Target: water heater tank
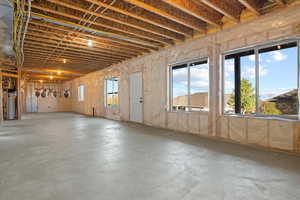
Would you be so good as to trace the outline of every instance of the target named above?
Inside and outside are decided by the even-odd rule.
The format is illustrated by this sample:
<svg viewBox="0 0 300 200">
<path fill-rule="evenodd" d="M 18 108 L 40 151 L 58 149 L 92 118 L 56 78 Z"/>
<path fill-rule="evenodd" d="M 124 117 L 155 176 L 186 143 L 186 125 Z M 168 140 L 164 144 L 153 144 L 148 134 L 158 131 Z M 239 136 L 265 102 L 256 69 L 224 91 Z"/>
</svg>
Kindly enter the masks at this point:
<svg viewBox="0 0 300 200">
<path fill-rule="evenodd" d="M 16 95 L 11 93 L 8 96 L 8 106 L 7 119 L 12 120 L 16 119 Z"/>
</svg>

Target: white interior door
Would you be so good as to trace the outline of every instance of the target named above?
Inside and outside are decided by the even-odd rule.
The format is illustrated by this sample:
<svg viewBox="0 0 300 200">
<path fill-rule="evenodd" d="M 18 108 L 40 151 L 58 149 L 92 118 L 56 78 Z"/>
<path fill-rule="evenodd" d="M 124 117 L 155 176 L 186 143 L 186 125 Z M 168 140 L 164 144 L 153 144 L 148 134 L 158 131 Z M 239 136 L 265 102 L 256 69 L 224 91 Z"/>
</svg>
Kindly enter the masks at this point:
<svg viewBox="0 0 300 200">
<path fill-rule="evenodd" d="M 130 121 L 142 123 L 143 121 L 143 89 L 142 72 L 138 72 L 130 75 Z"/>
</svg>

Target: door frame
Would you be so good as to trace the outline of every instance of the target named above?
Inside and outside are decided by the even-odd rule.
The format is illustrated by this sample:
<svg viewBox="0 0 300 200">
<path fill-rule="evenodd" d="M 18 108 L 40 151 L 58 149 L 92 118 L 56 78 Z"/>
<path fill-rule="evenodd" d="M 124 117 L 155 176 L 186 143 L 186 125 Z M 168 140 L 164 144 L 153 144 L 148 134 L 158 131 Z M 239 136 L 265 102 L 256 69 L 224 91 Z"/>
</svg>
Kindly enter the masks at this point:
<svg viewBox="0 0 300 200">
<path fill-rule="evenodd" d="M 143 71 L 135 71 L 131 73 L 129 73 L 129 81 L 128 79 L 129 83 L 129 121 L 133 123 L 145 124 L 144 123 L 144 105 L 145 101 L 144 94 L 144 75 Z M 130 79 L 131 75 L 135 74 L 136 73 L 141 73 L 142 90 L 141 94 L 142 94 L 143 101 L 142 106 L 142 118 L 141 122 L 131 121 L 131 104 L 132 98 L 130 94 L 131 94 L 131 87 L 130 83 L 131 85 Z"/>
</svg>

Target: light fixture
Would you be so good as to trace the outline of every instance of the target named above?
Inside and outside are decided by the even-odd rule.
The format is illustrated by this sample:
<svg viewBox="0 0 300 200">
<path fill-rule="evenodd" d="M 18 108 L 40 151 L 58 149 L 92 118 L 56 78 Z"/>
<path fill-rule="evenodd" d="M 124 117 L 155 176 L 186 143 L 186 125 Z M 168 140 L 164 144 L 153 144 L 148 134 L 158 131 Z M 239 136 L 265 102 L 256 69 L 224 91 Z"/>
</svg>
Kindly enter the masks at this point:
<svg viewBox="0 0 300 200">
<path fill-rule="evenodd" d="M 59 70 L 57 72 L 58 75 L 61 75 L 62 72 Z"/>
<path fill-rule="evenodd" d="M 53 76 L 51 74 L 49 78 L 52 80 L 53 78 Z"/>
<path fill-rule="evenodd" d="M 278 45 L 277 48 L 280 49 L 281 49 L 281 45 Z"/>
<path fill-rule="evenodd" d="M 91 40 L 87 40 L 87 45 L 90 47 L 94 46 L 93 45 L 93 41 Z"/>
<path fill-rule="evenodd" d="M 66 59 L 63 59 L 63 63 L 65 64 L 67 62 Z"/>
<path fill-rule="evenodd" d="M 43 80 L 40 80 L 40 83 L 43 83 Z"/>
</svg>

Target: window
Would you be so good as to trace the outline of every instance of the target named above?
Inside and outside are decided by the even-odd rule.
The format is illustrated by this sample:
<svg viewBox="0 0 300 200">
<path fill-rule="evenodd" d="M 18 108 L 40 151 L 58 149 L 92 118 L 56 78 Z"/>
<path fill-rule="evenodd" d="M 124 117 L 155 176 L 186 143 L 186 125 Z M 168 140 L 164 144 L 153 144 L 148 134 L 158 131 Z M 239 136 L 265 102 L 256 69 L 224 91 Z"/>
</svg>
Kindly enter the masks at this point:
<svg viewBox="0 0 300 200">
<path fill-rule="evenodd" d="M 78 88 L 78 101 L 84 101 L 84 85 L 80 85 Z"/>
<path fill-rule="evenodd" d="M 292 42 L 287 42 L 255 47 L 244 51 L 239 51 L 229 54 L 224 54 L 223 71 L 224 72 L 223 90 L 224 114 L 252 114 L 264 116 L 268 115 L 275 116 L 279 116 L 289 118 L 299 118 L 299 100 L 298 96 L 299 86 L 299 50 L 298 41 L 290 41 Z"/>
<path fill-rule="evenodd" d="M 171 66 L 170 75 L 170 82 L 171 90 L 170 88 L 171 103 L 171 107 L 172 111 L 209 111 L 209 104 L 208 100 L 209 92 L 209 72 L 208 59 L 203 59 L 205 60 L 201 60 L 193 62 L 188 62 L 183 64 Z"/>
<path fill-rule="evenodd" d="M 119 103 L 119 97 L 118 92 L 119 94 L 119 89 L 118 85 L 119 83 L 119 79 L 117 78 L 109 78 L 111 79 L 106 79 L 106 104 L 107 106 L 118 105 Z"/>
</svg>

